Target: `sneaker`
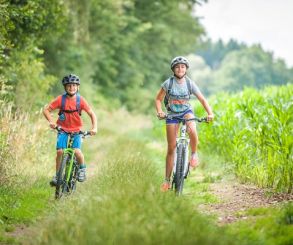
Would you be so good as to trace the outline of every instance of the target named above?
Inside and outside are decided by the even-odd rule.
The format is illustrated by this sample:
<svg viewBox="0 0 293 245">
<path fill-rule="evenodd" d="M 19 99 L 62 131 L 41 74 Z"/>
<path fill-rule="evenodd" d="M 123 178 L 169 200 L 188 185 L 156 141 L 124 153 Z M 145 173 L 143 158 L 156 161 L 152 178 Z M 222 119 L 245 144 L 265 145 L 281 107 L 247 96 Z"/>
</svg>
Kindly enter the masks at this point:
<svg viewBox="0 0 293 245">
<path fill-rule="evenodd" d="M 167 192 L 170 188 L 171 190 L 171 185 L 170 181 L 164 181 L 164 182 L 161 186 L 161 191 L 163 192 Z"/>
<path fill-rule="evenodd" d="M 199 163 L 199 161 L 198 154 L 196 153 L 192 153 L 190 159 L 190 166 L 191 168 L 195 168 L 198 167 Z"/>
<path fill-rule="evenodd" d="M 80 182 L 84 182 L 86 179 L 86 168 L 82 168 L 78 170 L 78 176 L 77 180 Z"/>
<path fill-rule="evenodd" d="M 52 187 L 57 185 L 57 177 L 55 174 L 50 182 L 50 184 Z"/>
</svg>

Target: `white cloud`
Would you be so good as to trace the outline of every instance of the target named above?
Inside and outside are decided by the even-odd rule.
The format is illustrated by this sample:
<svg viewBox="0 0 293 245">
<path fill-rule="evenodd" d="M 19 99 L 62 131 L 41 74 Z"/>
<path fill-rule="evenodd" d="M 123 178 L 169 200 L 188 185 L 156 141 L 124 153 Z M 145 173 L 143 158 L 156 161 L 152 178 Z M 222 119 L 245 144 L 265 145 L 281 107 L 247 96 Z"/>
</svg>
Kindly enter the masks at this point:
<svg viewBox="0 0 293 245">
<path fill-rule="evenodd" d="M 196 10 L 197 16 L 202 16 L 201 22 L 205 26 L 208 36 L 216 41 L 220 38 L 225 41 L 227 41 L 231 38 L 250 44 L 260 43 L 265 50 L 274 52 L 275 57 L 284 59 L 289 66 L 293 67 L 293 33 L 292 29 L 293 23 L 293 0 L 281 0 L 283 1 L 274 0 L 209 0 L 209 2 L 201 6 L 197 6 Z"/>
</svg>

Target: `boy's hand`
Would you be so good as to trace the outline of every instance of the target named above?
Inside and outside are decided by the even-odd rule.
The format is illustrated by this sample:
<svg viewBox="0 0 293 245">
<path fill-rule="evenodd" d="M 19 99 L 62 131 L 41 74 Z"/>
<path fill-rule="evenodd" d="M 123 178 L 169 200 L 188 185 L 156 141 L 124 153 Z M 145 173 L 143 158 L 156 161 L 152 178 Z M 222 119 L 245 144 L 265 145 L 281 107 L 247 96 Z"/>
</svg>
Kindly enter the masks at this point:
<svg viewBox="0 0 293 245">
<path fill-rule="evenodd" d="M 49 124 L 50 128 L 55 129 L 57 126 L 57 124 L 50 122 Z"/>
<path fill-rule="evenodd" d="M 91 130 L 90 129 L 90 134 L 93 135 L 95 135 L 97 133 L 97 129 L 95 128 Z"/>
</svg>

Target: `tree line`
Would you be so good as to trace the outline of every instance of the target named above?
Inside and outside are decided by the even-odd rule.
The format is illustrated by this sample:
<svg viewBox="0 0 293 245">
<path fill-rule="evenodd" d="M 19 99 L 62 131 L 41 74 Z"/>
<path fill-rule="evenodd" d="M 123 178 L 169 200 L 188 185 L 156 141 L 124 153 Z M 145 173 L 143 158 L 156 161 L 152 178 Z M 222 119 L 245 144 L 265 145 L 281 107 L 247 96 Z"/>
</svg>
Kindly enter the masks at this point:
<svg viewBox="0 0 293 245">
<path fill-rule="evenodd" d="M 169 63 L 172 57 L 179 54 L 186 54 L 192 51 L 199 38 L 204 32 L 203 28 L 191 13 L 195 4 L 206 1 L 184 0 L 180 1 L 170 0 L 155 1 L 123 0 L 122 1 L 110 0 L 1 0 L 0 19 L 2 24 L 0 28 L 0 100 L 13 102 L 16 107 L 25 108 L 39 108 L 49 96 L 60 93 L 60 79 L 67 73 L 77 73 L 81 78 L 84 84 L 89 83 L 96 88 L 97 96 L 103 96 L 118 101 L 130 109 L 144 110 L 150 106 L 154 90 L 159 86 L 162 79 L 169 75 Z"/>
</svg>

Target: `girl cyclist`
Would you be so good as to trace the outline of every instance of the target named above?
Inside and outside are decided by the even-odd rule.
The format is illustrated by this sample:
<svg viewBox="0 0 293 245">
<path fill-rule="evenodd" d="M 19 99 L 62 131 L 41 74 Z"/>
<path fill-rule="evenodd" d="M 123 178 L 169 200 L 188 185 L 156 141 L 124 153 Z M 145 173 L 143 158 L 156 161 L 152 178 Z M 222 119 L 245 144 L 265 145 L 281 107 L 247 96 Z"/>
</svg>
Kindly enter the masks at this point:
<svg viewBox="0 0 293 245">
<path fill-rule="evenodd" d="M 155 102 L 157 117 L 161 119 L 165 118 L 166 116 L 162 109 L 162 102 L 166 95 L 166 107 L 168 113 L 177 114 L 185 118 L 193 118 L 194 114 L 191 106 L 189 102 L 191 94 L 195 95 L 207 112 L 207 120 L 212 121 L 214 117 L 212 110 L 207 101 L 195 83 L 187 77 L 186 72 L 189 67 L 189 62 L 185 57 L 177 56 L 171 62 L 171 70 L 173 71 L 174 75 L 161 84 L 161 87 L 156 96 Z M 166 157 L 166 163 L 165 180 L 161 187 L 161 191 L 166 191 L 171 188 L 171 184 L 170 179 L 172 171 L 174 158 L 174 151 L 176 147 L 176 138 L 178 131 L 180 122 L 177 120 L 166 119 L 166 128 L 168 147 Z M 191 153 L 190 160 L 190 165 L 193 169 L 199 164 L 198 153 L 197 155 L 198 138 L 196 130 L 196 126 L 194 121 L 189 121 L 187 124 L 188 132 L 190 140 Z"/>
</svg>

